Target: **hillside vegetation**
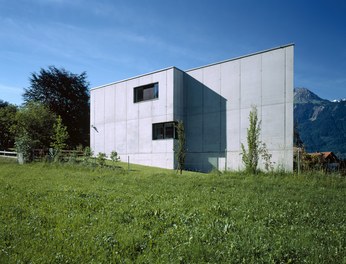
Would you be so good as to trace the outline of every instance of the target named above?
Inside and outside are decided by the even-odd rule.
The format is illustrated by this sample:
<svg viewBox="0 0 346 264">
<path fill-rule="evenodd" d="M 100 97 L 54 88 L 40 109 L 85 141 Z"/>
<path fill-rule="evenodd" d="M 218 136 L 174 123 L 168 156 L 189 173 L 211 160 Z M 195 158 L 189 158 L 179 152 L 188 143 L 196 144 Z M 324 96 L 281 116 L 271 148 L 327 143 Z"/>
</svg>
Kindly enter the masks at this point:
<svg viewBox="0 0 346 264">
<path fill-rule="evenodd" d="M 305 88 L 296 88 L 294 92 L 294 119 L 305 147 L 308 152 L 327 151 L 332 151 L 340 158 L 346 159 L 346 101 L 332 102 L 321 98 Z"/>
<path fill-rule="evenodd" d="M 0 160 L 0 263 L 207 263 L 271 263 L 344 263 L 346 259 L 346 235 L 345 178 L 335 176 L 311 175 L 297 176 L 288 174 L 260 175 L 254 176 L 240 173 L 204 174 L 184 172 L 182 176 L 168 170 L 134 166 L 127 172 L 127 167 L 95 169 L 86 167 L 37 163 L 21 165 Z"/>
</svg>

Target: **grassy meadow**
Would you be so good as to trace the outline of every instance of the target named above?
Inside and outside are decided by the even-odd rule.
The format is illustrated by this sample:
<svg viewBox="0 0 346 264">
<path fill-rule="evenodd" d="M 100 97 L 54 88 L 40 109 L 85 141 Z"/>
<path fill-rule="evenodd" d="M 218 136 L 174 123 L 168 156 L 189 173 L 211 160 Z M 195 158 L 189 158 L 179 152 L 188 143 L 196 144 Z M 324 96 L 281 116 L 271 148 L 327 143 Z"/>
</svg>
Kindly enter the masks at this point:
<svg viewBox="0 0 346 264">
<path fill-rule="evenodd" d="M 187 172 L 180 175 L 169 170 L 157 169 L 134 165 L 127 172 L 127 165 L 119 163 L 122 168 L 94 168 L 78 165 L 59 165 L 40 163 L 20 165 L 0 157 L 0 263 L 226 263 L 346 263 L 346 178 L 335 175 L 310 174 L 306 175 L 279 174 L 254 176 L 240 173 L 214 173 L 206 174 Z"/>
</svg>

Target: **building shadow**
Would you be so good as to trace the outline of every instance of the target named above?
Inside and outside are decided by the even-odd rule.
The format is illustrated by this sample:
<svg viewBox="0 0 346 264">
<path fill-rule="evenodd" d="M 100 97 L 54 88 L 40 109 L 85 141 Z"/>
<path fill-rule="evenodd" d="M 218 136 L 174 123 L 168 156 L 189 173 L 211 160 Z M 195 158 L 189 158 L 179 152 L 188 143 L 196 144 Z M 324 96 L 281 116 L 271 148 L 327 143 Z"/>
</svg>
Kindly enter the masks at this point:
<svg viewBox="0 0 346 264">
<path fill-rule="evenodd" d="M 186 142 L 186 154 L 185 169 L 204 172 L 208 172 L 214 169 L 223 170 L 226 165 L 226 158 L 225 152 L 227 144 L 226 135 L 226 99 L 202 83 L 185 73 L 184 76 L 184 119 Z"/>
</svg>

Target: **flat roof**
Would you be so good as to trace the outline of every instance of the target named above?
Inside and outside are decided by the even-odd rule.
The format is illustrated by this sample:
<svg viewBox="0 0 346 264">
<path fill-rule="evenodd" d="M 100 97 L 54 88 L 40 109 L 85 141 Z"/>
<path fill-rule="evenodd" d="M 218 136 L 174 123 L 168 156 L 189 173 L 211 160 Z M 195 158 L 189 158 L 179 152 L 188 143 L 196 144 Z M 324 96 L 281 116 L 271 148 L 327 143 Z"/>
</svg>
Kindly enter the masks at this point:
<svg viewBox="0 0 346 264">
<path fill-rule="evenodd" d="M 237 57 L 230 59 L 225 60 L 214 63 L 209 64 L 202 66 L 197 67 L 184 71 L 187 72 L 203 68 L 213 66 L 215 65 L 224 63 L 232 61 L 241 59 L 252 56 L 264 53 L 273 51 L 274 50 L 282 49 L 290 46 L 294 46 L 296 44 L 292 43 L 290 44 L 289 44 L 272 48 L 271 49 L 263 50 L 258 52 L 252 53 L 245 55 Z"/>
<path fill-rule="evenodd" d="M 162 69 L 147 73 L 139 75 L 125 79 L 113 82 L 99 86 L 89 89 L 91 90 L 89 91 L 101 88 L 112 85 L 120 83 L 134 79 L 135 79 L 149 75 L 164 71 L 171 70 L 171 69 L 175 69 L 183 72 L 183 71 L 174 66 L 170 66 L 172 67 L 169 67 Z"/>
<path fill-rule="evenodd" d="M 282 49 L 290 46 L 294 46 L 295 44 L 293 43 L 292 43 L 284 45 L 257 52 L 233 58 L 209 64 L 202 66 L 197 67 L 184 71 L 174 66 L 169 67 L 151 72 L 139 75 L 125 79 L 98 86 L 90 89 L 90 91 L 108 86 L 131 80 L 160 72 L 169 70 L 174 69 L 184 72 L 188 72 L 203 68 L 212 66 L 232 61 L 237 60 L 256 55 L 268 52 L 279 49 Z"/>
</svg>

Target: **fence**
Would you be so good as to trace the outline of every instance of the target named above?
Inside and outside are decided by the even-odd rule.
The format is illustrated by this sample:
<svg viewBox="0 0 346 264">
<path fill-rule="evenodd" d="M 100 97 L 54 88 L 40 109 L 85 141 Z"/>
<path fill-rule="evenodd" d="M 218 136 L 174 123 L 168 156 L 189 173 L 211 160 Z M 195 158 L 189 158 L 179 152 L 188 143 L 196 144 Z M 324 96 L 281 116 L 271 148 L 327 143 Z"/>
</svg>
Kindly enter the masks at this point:
<svg viewBox="0 0 346 264">
<path fill-rule="evenodd" d="M 33 149 L 31 155 L 32 153 L 32 158 L 35 160 L 44 158 L 45 156 L 49 155 L 49 150 L 47 149 Z M 70 150 L 61 150 L 61 152 L 62 156 L 67 157 L 72 155 L 76 155 L 78 157 L 84 156 L 82 151 Z M 0 157 L 13 158 L 17 158 L 17 152 L 11 151 L 0 151 Z"/>
<path fill-rule="evenodd" d="M 49 156 L 53 156 L 54 151 L 52 150 L 54 149 L 32 149 L 32 159 L 35 160 L 41 160 L 46 157 Z M 84 155 L 83 151 L 71 150 L 60 150 L 60 154 L 62 158 L 67 158 L 71 156 L 81 157 Z"/>
<path fill-rule="evenodd" d="M 9 151 L 0 151 L 0 157 L 13 158 L 17 158 L 17 152 Z"/>
</svg>

